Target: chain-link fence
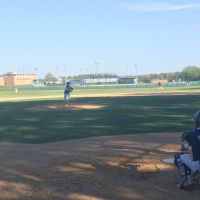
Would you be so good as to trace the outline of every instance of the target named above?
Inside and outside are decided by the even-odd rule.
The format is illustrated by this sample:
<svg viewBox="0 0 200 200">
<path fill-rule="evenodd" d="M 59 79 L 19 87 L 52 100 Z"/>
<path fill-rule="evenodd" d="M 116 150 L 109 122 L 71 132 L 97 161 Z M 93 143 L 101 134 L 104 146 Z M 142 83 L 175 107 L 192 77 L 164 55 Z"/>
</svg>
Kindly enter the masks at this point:
<svg viewBox="0 0 200 200">
<path fill-rule="evenodd" d="M 73 87 L 77 88 L 78 89 L 102 89 L 127 88 L 151 88 L 158 87 L 158 85 L 156 84 L 148 83 L 144 83 L 142 84 L 117 84 L 109 85 L 111 84 L 103 85 L 99 85 L 101 84 L 95 85 L 74 85 Z M 14 90 L 17 88 L 21 90 L 21 91 L 24 90 L 64 90 L 65 86 L 66 85 L 35 85 L 31 86 L 0 86 L 0 91 L 9 91 Z M 194 86 L 198 86 L 200 85 L 200 81 L 194 81 L 192 82 L 171 82 L 163 84 L 163 87 L 181 87 Z"/>
</svg>

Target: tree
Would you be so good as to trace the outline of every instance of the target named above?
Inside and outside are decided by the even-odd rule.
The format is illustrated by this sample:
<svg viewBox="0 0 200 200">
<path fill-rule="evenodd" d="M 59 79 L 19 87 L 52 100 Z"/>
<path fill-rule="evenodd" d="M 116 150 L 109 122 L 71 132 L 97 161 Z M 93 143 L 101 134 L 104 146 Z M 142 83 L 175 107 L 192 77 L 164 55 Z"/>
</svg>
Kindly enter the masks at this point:
<svg viewBox="0 0 200 200">
<path fill-rule="evenodd" d="M 195 81 L 200 80 L 200 68 L 195 66 L 188 66 L 184 68 L 182 72 L 183 74 L 184 80 L 187 81 Z"/>
<path fill-rule="evenodd" d="M 45 82 L 49 83 L 53 83 L 57 81 L 57 78 L 52 75 L 51 73 L 47 73 L 45 77 Z"/>
</svg>

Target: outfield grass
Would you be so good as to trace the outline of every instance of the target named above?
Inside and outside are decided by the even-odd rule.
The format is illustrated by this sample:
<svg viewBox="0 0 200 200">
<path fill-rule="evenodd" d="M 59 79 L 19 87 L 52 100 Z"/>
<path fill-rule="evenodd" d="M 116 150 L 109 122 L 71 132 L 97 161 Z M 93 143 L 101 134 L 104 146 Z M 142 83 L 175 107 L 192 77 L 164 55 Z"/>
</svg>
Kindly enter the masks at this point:
<svg viewBox="0 0 200 200">
<path fill-rule="evenodd" d="M 159 92 L 163 93 L 174 92 L 196 92 L 198 89 L 200 92 L 200 87 L 198 86 L 187 86 L 185 87 L 166 87 L 162 90 L 158 90 L 156 87 L 148 88 L 102 88 L 104 89 L 99 88 L 95 88 L 91 89 L 86 88 L 79 89 L 81 88 L 75 88 L 72 94 L 72 96 L 88 94 L 97 94 L 124 93 L 152 93 Z M 29 89 L 29 90 L 22 88 L 18 89 L 20 90 L 16 94 L 14 88 L 12 88 L 8 90 L 0 90 L 0 97 L 1 99 L 5 98 L 9 98 L 28 97 L 32 97 L 51 96 L 58 96 L 60 99 L 63 95 L 63 89 L 39 89 L 41 88 Z"/>
<path fill-rule="evenodd" d="M 71 99 L 71 103 L 92 104 L 96 104 L 105 106 L 98 110 L 73 110 L 69 112 L 65 110 L 61 111 L 46 111 L 44 112 L 28 110 L 28 108 L 39 105 L 43 105 L 59 103 L 63 103 L 63 100 L 51 100 L 19 102 L 7 102 L 0 103 L 1 110 L 0 115 L 0 142 L 38 143 L 44 143 L 64 140 L 96 136 L 114 135 L 144 133 L 175 132 L 184 131 L 193 127 L 193 121 L 192 116 L 195 110 L 199 108 L 200 99 L 199 95 L 188 95 L 186 96 L 146 96 L 124 97 L 75 98 Z"/>
</svg>

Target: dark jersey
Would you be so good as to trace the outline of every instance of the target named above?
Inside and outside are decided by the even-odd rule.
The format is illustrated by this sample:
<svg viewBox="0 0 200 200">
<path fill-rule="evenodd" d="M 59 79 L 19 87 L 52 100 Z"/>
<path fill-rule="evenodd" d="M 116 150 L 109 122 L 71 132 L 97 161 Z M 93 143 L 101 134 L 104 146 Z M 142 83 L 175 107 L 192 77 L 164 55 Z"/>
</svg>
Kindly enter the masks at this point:
<svg viewBox="0 0 200 200">
<path fill-rule="evenodd" d="M 200 162 L 200 129 L 195 129 L 191 131 L 190 131 L 186 137 L 185 138 L 185 139 L 189 144 L 192 148 L 193 158 L 194 161 L 199 160 Z"/>
<path fill-rule="evenodd" d="M 68 94 L 73 91 L 73 88 L 70 86 L 66 86 L 65 91 L 64 89 L 64 94 Z"/>
</svg>

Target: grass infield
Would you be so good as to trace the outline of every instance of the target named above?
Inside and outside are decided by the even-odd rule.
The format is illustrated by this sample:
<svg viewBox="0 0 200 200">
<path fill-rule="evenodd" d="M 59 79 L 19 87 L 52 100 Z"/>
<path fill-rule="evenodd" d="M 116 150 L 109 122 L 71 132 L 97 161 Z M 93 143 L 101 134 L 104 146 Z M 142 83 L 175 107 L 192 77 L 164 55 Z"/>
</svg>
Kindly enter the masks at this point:
<svg viewBox="0 0 200 200">
<path fill-rule="evenodd" d="M 199 108 L 200 96 L 198 95 L 187 95 L 183 96 L 140 96 L 120 97 L 76 98 L 71 99 L 71 104 L 93 104 L 103 106 L 99 109 L 95 109 L 87 110 L 88 109 L 65 111 L 67 110 L 43 111 L 31 110 L 31 107 L 56 104 L 62 104 L 64 100 L 40 100 L 16 102 L 1 102 L 0 105 L 1 109 L 0 116 L 0 141 L 3 142 L 32 143 L 43 143 L 87 137 L 96 136 L 117 135 L 143 133 L 177 132 L 185 131 L 193 127 L 193 120 L 192 116 L 195 110 Z"/>
</svg>

